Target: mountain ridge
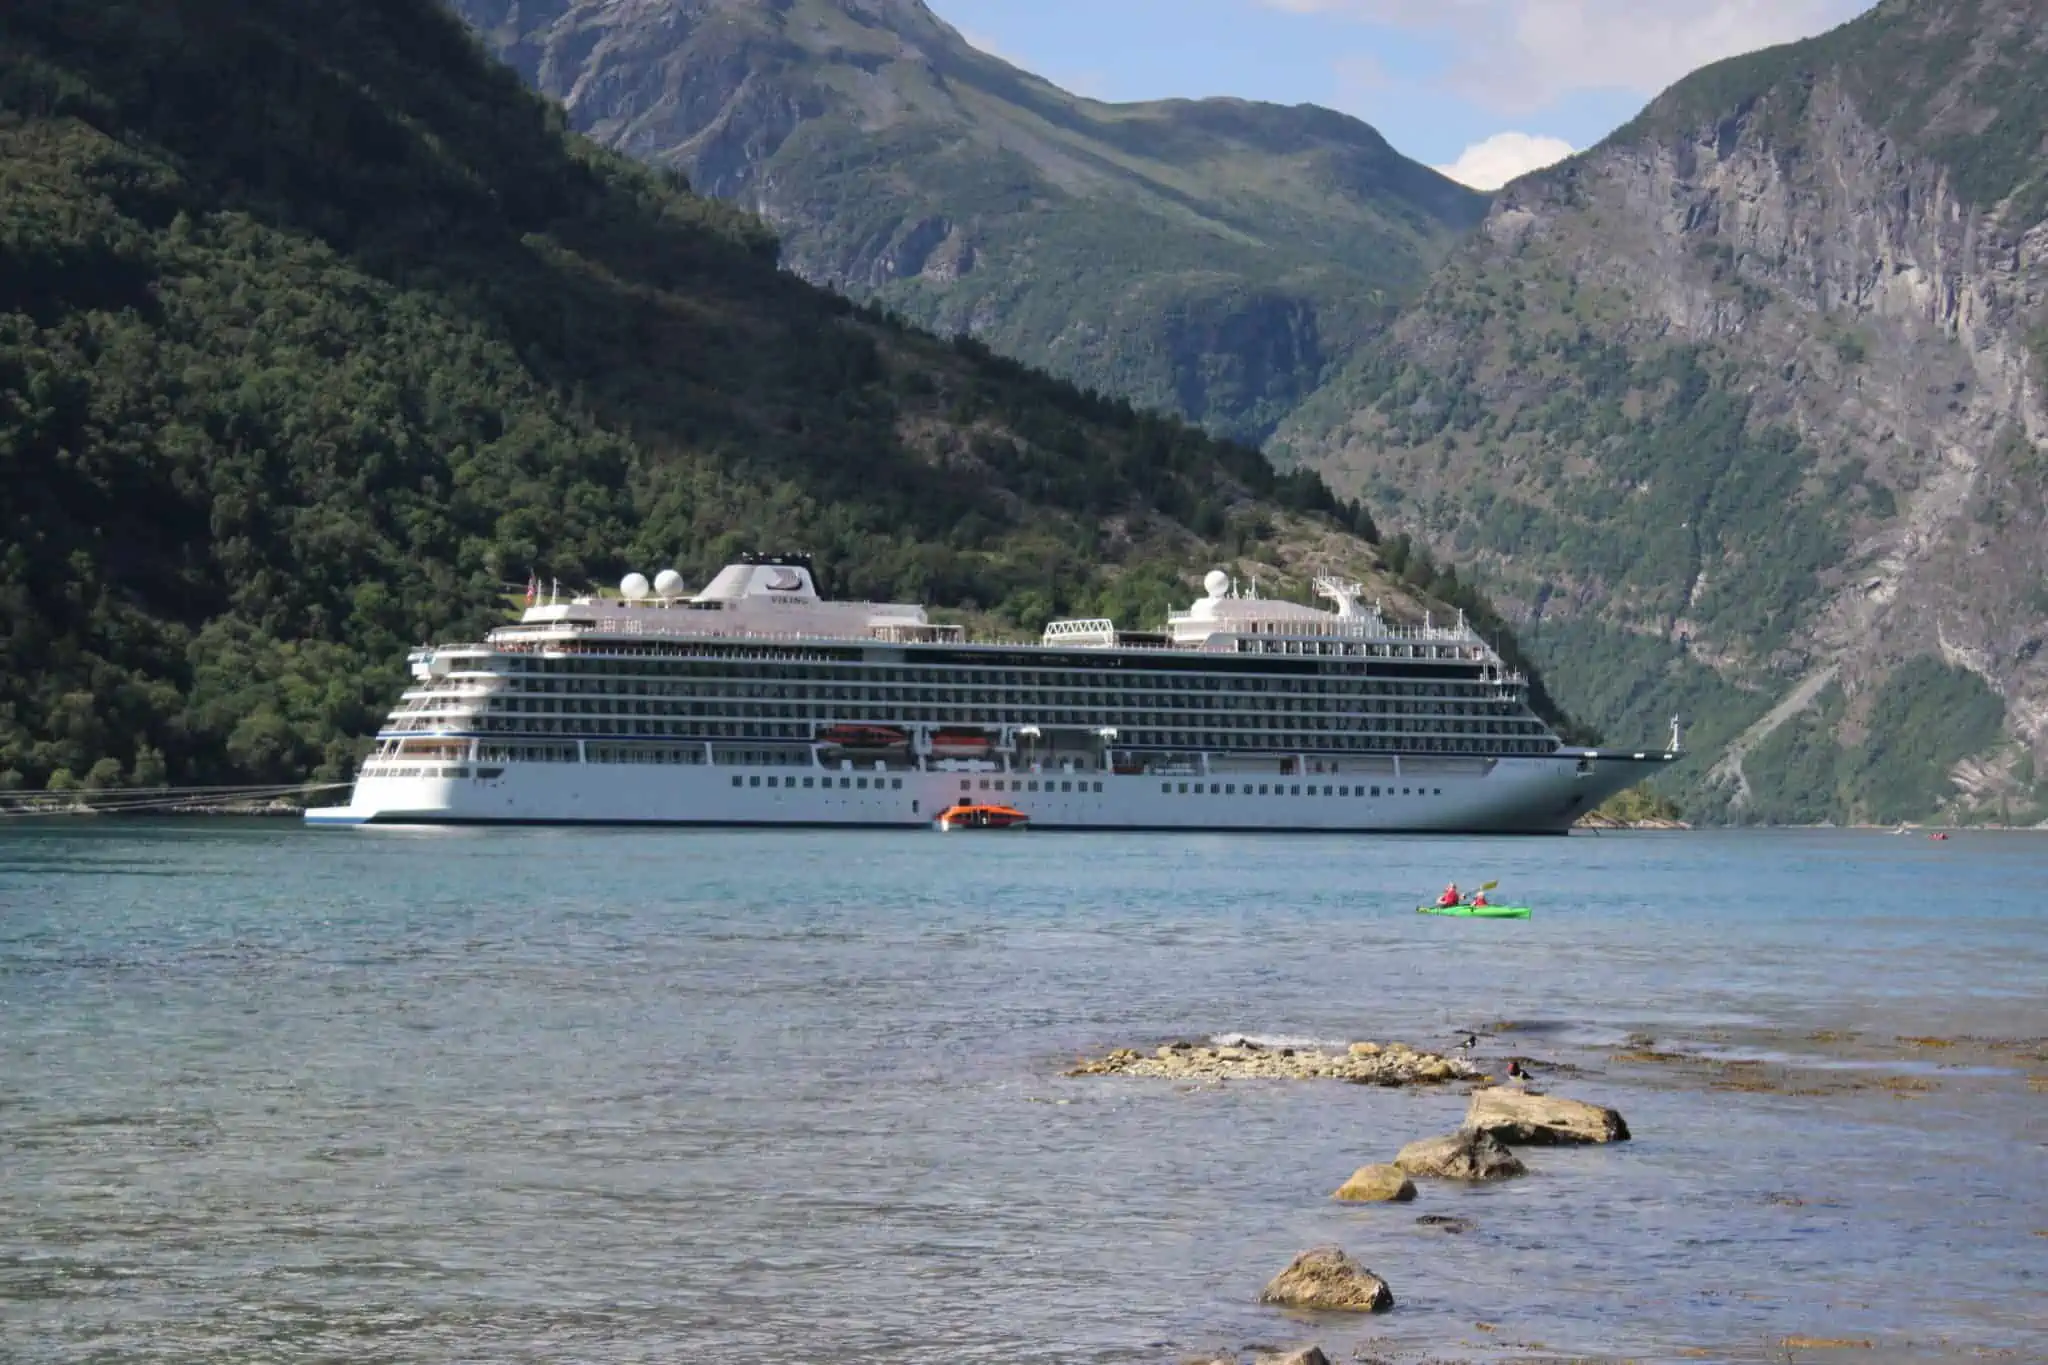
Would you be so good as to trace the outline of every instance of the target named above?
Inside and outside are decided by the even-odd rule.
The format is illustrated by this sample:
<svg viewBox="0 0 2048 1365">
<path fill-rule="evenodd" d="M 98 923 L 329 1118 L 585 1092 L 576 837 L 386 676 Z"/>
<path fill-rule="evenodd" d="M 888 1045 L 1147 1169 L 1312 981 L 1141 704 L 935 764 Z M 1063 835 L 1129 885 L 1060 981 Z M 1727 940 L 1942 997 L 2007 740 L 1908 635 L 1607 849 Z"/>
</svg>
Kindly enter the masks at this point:
<svg viewBox="0 0 2048 1365">
<path fill-rule="evenodd" d="M 1952 815 L 2029 823 L 2048 818 L 2048 675 L 2039 659 L 2048 619 L 2040 539 L 2018 533 L 2042 510 L 2048 306 L 2048 154 L 2035 113 L 2048 78 L 2048 48 L 2036 0 L 1891 1 L 1821 37 L 1718 64 L 1686 78 L 1595 149 L 1504 188 L 1482 228 L 1389 328 L 1287 422 L 1275 456 L 1308 464 L 1463 563 L 1475 565 L 1595 724 L 1620 729 L 1680 710 L 1694 715 L 1698 756 L 1678 783 L 1690 813 L 1807 823 Z M 1783 700 L 1807 699 L 1753 732 Z M 1749 758 L 1721 762 L 1740 736 Z"/>
<path fill-rule="evenodd" d="M 563 101 L 580 129 L 639 158 L 683 169 L 700 189 L 757 210 L 783 234 L 787 262 L 808 280 L 877 301 L 941 332 L 970 332 L 1005 354 L 1248 440 L 1261 440 L 1335 359 L 1372 331 L 1482 213 L 1486 198 L 1398 155 L 1374 129 L 1333 111 L 1222 99 L 1112 105 L 1077 97 L 974 47 L 917 0 L 877 7 L 848 0 L 667 0 L 620 7 L 582 0 L 452 0 L 453 7 L 537 88 Z"/>
</svg>

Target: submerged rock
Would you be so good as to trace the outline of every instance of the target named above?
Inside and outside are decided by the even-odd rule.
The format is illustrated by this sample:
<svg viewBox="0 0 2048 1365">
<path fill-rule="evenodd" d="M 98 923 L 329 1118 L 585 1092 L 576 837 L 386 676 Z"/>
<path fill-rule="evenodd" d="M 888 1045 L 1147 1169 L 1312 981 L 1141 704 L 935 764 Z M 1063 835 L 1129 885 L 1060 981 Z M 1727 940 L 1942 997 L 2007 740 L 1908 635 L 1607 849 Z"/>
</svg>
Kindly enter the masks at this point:
<svg viewBox="0 0 2048 1365">
<path fill-rule="evenodd" d="M 1360 1168 L 1332 1195 L 1335 1199 L 1347 1202 L 1391 1202 L 1413 1200 L 1416 1195 L 1415 1186 L 1406 1173 L 1397 1166 L 1389 1164 L 1375 1164 Z"/>
<path fill-rule="evenodd" d="M 1450 1215 L 1434 1214 L 1421 1216 L 1416 1219 L 1417 1225 L 1450 1234 L 1463 1234 L 1472 1230 L 1474 1225 L 1468 1219 Z"/>
<path fill-rule="evenodd" d="M 1462 1131 L 1446 1136 L 1412 1142 L 1400 1150 L 1394 1164 L 1411 1176 L 1469 1181 L 1496 1181 L 1526 1174 L 1526 1166 L 1497 1140 L 1482 1133 Z"/>
<path fill-rule="evenodd" d="M 1318 1311 L 1381 1312 L 1393 1308 L 1394 1298 L 1386 1282 L 1357 1263 L 1338 1247 L 1321 1247 L 1304 1252 L 1266 1286 L 1259 1299 L 1260 1303 Z"/>
<path fill-rule="evenodd" d="M 1618 1111 L 1579 1101 L 1534 1094 L 1502 1086 L 1474 1092 L 1463 1126 L 1467 1131 L 1484 1134 L 1502 1142 L 1524 1145 L 1590 1144 L 1631 1140 L 1629 1128 Z"/>
<path fill-rule="evenodd" d="M 1416 1051 L 1401 1044 L 1354 1044 L 1342 1051 L 1307 1048 L 1270 1049 L 1251 1044 L 1218 1047 L 1181 1042 L 1165 1045 L 1148 1055 L 1131 1048 L 1118 1048 L 1097 1059 L 1085 1060 L 1066 1074 L 1071 1076 L 1120 1075 L 1176 1080 L 1273 1079 L 1331 1079 L 1363 1084 L 1397 1086 L 1477 1079 L 1481 1073 L 1466 1061 Z"/>
</svg>

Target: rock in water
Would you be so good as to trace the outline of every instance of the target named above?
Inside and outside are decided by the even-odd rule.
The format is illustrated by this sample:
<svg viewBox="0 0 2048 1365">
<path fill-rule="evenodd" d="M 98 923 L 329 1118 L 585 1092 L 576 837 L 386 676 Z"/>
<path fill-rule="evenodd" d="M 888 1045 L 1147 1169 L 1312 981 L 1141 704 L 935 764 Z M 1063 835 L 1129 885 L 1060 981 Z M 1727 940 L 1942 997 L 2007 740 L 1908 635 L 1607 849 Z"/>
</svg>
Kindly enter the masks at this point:
<svg viewBox="0 0 2048 1365">
<path fill-rule="evenodd" d="M 1452 1135 L 1413 1142 L 1402 1148 L 1394 1164 L 1411 1176 L 1473 1181 L 1495 1181 L 1526 1174 L 1525 1165 L 1496 1139 L 1481 1133 L 1462 1131 Z"/>
<path fill-rule="evenodd" d="M 1489 1088 L 1473 1094 L 1463 1126 L 1466 1131 L 1483 1134 L 1502 1142 L 1523 1145 L 1550 1145 L 1604 1143 L 1629 1140 L 1631 1135 L 1625 1120 L 1617 1111 L 1579 1101 L 1531 1094 L 1508 1088 Z"/>
<path fill-rule="evenodd" d="M 1406 1174 L 1397 1165 L 1377 1164 L 1360 1168 L 1334 1193 L 1333 1198 L 1348 1202 L 1380 1202 L 1407 1201 L 1415 1198 L 1416 1188 Z"/>
<path fill-rule="evenodd" d="M 1255 1365 L 1333 1365 L 1329 1357 L 1318 1346 L 1312 1345 L 1294 1351 L 1277 1354 L 1262 1355 L 1256 1358 Z"/>
<path fill-rule="evenodd" d="M 1304 1252 L 1266 1286 L 1259 1299 L 1260 1303 L 1318 1311 L 1385 1312 L 1395 1304 L 1388 1284 L 1335 1247 L 1323 1247 Z"/>
</svg>

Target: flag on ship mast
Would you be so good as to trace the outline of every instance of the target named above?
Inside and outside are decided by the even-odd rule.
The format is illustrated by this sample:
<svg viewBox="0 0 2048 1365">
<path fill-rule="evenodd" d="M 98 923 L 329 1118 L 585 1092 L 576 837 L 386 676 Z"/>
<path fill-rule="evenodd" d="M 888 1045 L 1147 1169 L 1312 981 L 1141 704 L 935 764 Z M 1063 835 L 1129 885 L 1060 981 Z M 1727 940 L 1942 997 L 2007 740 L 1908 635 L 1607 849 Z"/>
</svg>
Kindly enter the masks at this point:
<svg viewBox="0 0 2048 1365">
<path fill-rule="evenodd" d="M 538 593 L 538 575 L 530 571 L 529 580 L 526 591 L 525 602 L 528 607 L 535 605 Z"/>
</svg>

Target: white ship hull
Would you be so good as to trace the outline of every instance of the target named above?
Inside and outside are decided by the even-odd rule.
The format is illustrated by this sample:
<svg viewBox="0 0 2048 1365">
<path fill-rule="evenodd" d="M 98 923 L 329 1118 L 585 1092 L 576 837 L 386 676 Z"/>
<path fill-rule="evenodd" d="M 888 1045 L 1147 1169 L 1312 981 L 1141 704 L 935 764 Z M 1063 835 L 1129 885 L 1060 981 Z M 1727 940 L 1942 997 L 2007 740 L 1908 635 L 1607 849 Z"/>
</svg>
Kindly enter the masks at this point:
<svg viewBox="0 0 2048 1365">
<path fill-rule="evenodd" d="M 359 780 L 347 806 L 309 811 L 308 823 L 327 825 L 556 824 L 928 827 L 942 810 L 959 800 L 993 800 L 1022 811 L 1036 829 L 1517 834 L 1563 834 L 1604 799 L 1641 780 L 1677 755 L 1654 753 L 1500 758 L 1481 771 L 1427 772 L 1369 779 L 1314 775 L 1260 783 L 1229 773 L 1198 775 L 923 771 L 535 763 L 507 763 L 493 776 L 369 776 Z"/>
</svg>

